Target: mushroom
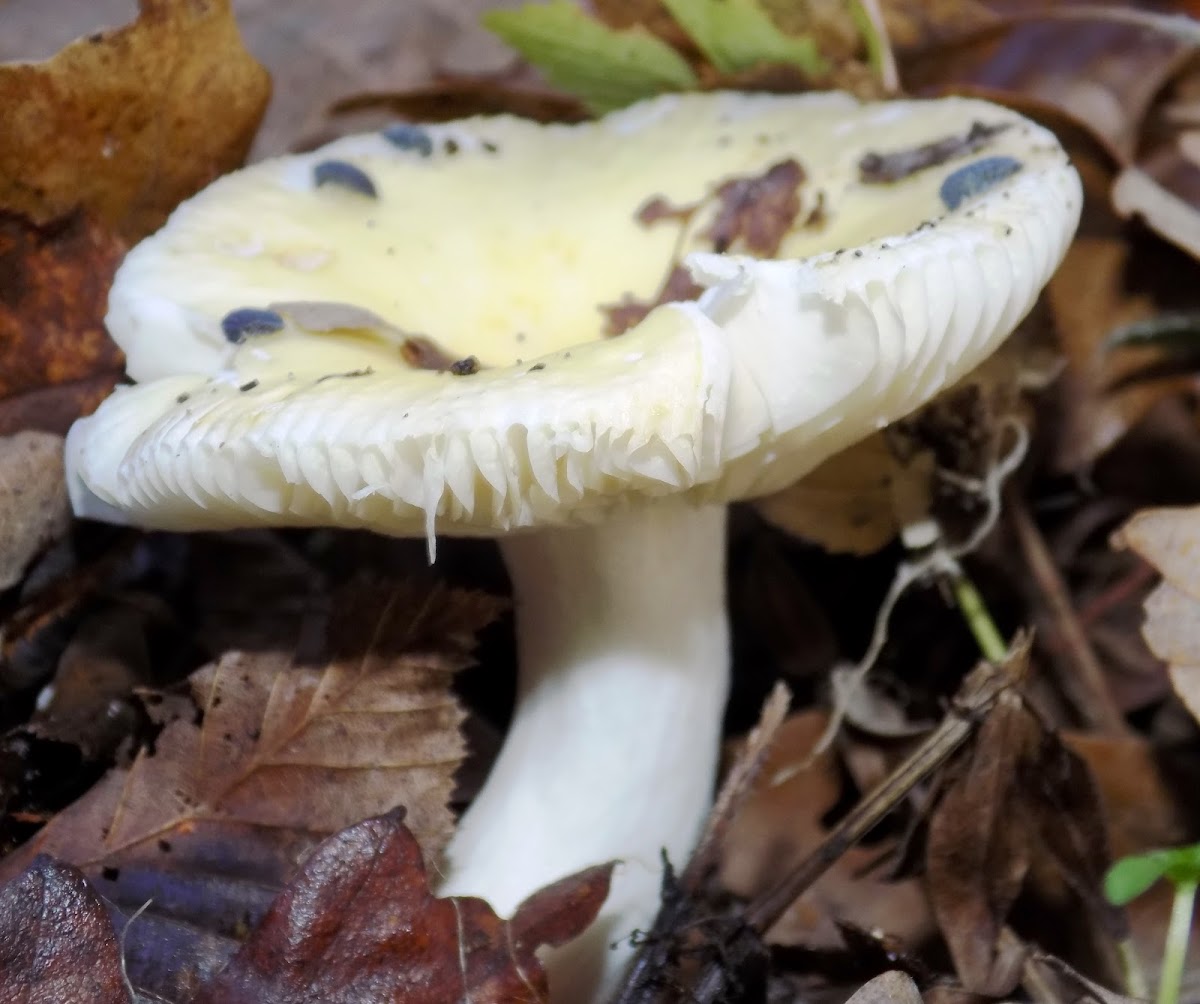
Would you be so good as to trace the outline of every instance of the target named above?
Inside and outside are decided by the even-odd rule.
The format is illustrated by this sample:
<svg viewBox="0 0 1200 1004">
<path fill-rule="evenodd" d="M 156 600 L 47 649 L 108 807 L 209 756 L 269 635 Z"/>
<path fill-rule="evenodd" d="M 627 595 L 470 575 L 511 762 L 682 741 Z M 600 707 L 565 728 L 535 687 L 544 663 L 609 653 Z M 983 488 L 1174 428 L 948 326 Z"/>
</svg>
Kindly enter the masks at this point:
<svg viewBox="0 0 1200 1004">
<path fill-rule="evenodd" d="M 710 803 L 730 666 L 723 574 L 727 504 L 784 488 L 839 450 L 919 406 L 985 358 L 1028 311 L 1066 249 L 1081 210 L 1080 183 L 1052 134 L 1004 108 L 966 99 L 861 104 L 845 94 L 782 96 L 718 93 L 661 97 L 587 124 L 543 126 L 503 116 L 347 138 L 315 152 L 257 164 L 213 183 L 127 256 L 112 288 L 108 322 L 135 379 L 72 429 L 67 450 L 72 500 L 78 515 L 172 530 L 266 526 L 350 526 L 435 540 L 440 533 L 497 537 L 513 582 L 520 669 L 517 708 L 500 756 L 448 848 L 442 893 L 483 895 L 502 913 L 542 884 L 603 859 L 622 859 L 610 898 L 594 930 L 551 960 L 556 998 L 580 1003 L 611 989 L 629 950 L 604 950 L 653 919 L 663 848 L 675 862 L 686 859 Z"/>
</svg>

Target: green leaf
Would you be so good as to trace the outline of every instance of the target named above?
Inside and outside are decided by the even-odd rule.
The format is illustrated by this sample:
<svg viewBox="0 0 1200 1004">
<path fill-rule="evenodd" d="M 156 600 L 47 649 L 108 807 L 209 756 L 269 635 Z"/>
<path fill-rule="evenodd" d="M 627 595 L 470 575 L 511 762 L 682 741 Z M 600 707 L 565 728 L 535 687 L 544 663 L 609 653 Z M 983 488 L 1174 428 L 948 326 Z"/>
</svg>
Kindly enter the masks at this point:
<svg viewBox="0 0 1200 1004">
<path fill-rule="evenodd" d="M 594 112 L 600 115 L 662 92 L 695 89 L 699 83 L 686 60 L 673 48 L 641 27 L 618 30 L 609 28 L 582 11 L 569 0 L 553 0 L 549 3 L 529 4 L 517 10 L 489 12 L 481 18 L 484 25 L 539 69 L 552 84 L 579 97 Z"/>
<path fill-rule="evenodd" d="M 1165 877 L 1175 886 L 1200 884 L 1200 843 L 1181 847 L 1154 851 L 1143 854 L 1128 856 L 1115 863 L 1105 876 L 1105 896 L 1116 905 L 1123 905 L 1143 893 L 1159 879 Z"/>
<path fill-rule="evenodd" d="M 863 41 L 867 51 L 868 63 L 877 76 L 882 78 L 887 48 L 887 40 L 883 38 L 861 0 L 849 0 L 849 13 Z"/>
<path fill-rule="evenodd" d="M 789 35 L 780 30 L 756 0 L 664 0 L 664 5 L 713 66 L 722 73 L 735 73 L 765 64 L 782 64 L 794 66 L 811 75 L 826 73 L 827 67 L 811 37 Z"/>
<path fill-rule="evenodd" d="M 1167 863 L 1164 856 L 1166 852 L 1156 851 L 1150 853 L 1125 857 L 1118 861 L 1108 870 L 1104 880 L 1104 890 L 1106 898 L 1115 905 L 1122 906 L 1139 896 L 1166 874 Z"/>
<path fill-rule="evenodd" d="M 1174 885 L 1195 884 L 1200 883 L 1200 844 L 1194 844 L 1183 847 L 1175 848 L 1162 852 L 1167 858 L 1166 876 Z"/>
</svg>

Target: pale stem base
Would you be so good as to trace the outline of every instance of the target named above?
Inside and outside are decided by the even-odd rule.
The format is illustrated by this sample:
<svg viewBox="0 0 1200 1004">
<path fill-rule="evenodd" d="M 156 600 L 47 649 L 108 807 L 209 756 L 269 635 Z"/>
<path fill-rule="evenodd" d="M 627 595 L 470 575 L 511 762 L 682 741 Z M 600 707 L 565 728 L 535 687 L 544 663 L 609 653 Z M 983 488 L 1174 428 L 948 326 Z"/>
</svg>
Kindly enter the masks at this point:
<svg viewBox="0 0 1200 1004">
<path fill-rule="evenodd" d="M 616 983 L 631 953 L 626 940 L 635 928 L 647 929 L 657 909 L 663 848 L 677 866 L 686 861 L 711 801 L 728 681 L 729 637 L 725 598 L 725 508 L 665 501 L 584 529 L 554 530 L 509 538 L 502 545 L 514 589 L 520 675 L 517 711 L 500 754 L 482 791 L 464 816 L 447 852 L 447 878 L 438 893 L 484 896 L 503 917 L 540 886 L 588 866 L 620 857 L 611 894 L 597 922 L 582 939 L 548 956 L 554 1000 L 579 1004 L 600 999 Z"/>
</svg>

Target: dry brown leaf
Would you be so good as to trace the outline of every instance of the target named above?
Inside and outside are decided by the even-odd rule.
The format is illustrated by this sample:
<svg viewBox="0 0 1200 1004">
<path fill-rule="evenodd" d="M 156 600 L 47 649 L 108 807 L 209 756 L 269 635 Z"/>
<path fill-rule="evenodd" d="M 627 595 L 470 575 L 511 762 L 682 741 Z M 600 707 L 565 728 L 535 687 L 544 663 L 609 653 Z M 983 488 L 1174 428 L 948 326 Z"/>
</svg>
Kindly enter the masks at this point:
<svg viewBox="0 0 1200 1004">
<path fill-rule="evenodd" d="M 999 19 L 984 4 L 973 0 L 879 0 L 889 38 L 897 49 L 919 50 L 932 47 L 941 42 L 958 38 L 995 24 Z"/>
<path fill-rule="evenodd" d="M 1080 934 L 1119 932 L 1120 916 L 1100 898 L 1101 879 L 1111 860 L 1101 800 L 1085 763 L 1052 734 L 1014 691 L 1004 694 L 981 726 L 973 743 L 957 758 L 953 775 L 930 819 L 926 852 L 926 881 L 931 902 L 961 982 L 968 990 L 989 995 L 1007 995 L 1017 986 L 1026 954 L 1009 934 L 1010 912 L 1022 891 L 1037 898 L 1039 916 L 1053 916 L 1053 904 L 1078 920 Z M 1027 645 L 1012 658 L 1029 659 Z"/>
<path fill-rule="evenodd" d="M 1010 23 L 1001 18 L 997 30 L 975 35 L 968 41 L 954 39 L 941 46 L 927 46 L 901 59 L 903 80 L 913 89 L 971 89 L 1000 98 L 1049 105 L 1087 127 L 1121 163 L 1129 163 L 1135 155 L 1147 113 L 1162 88 L 1188 61 L 1193 47 L 1178 33 L 1148 28 L 1105 15 L 1099 4 L 1093 17 L 1064 18 L 1039 0 L 1010 3 L 989 4 L 1027 15 L 1027 19 Z"/>
<path fill-rule="evenodd" d="M 1200 560 L 1200 507 L 1148 509 L 1135 514 L 1115 536 L 1114 543 L 1132 549 L 1160 572 L 1165 580 L 1150 595 L 1145 603 L 1146 619 L 1142 633 L 1152 651 L 1166 662 L 1175 692 L 1194 717 L 1200 720 Z"/>
<path fill-rule="evenodd" d="M 1112 353 L 1105 346 L 1107 336 L 1121 326 L 1150 317 L 1159 309 L 1148 273 L 1131 269 L 1132 246 L 1124 237 L 1110 233 L 1085 233 L 1076 238 L 1046 291 L 1067 363 L 1064 424 L 1058 437 L 1056 464 L 1062 470 L 1078 469 L 1111 446 L 1179 381 L 1166 388 L 1160 383 L 1137 382 L 1117 389 L 1111 387 L 1123 374 L 1144 363 L 1152 351 Z"/>
<path fill-rule="evenodd" d="M 384 109 L 390 116 L 405 115 L 424 120 L 446 116 L 436 114 L 437 108 L 450 109 L 449 117 L 461 117 L 473 98 L 492 103 L 491 110 L 504 110 L 488 92 L 498 84 L 497 77 L 518 63 L 513 52 L 479 23 L 480 15 L 487 9 L 516 5 L 520 0 L 346 0 L 333 5 L 325 0 L 233 0 L 248 46 L 270 71 L 276 90 L 252 151 L 255 158 L 279 154 L 293 148 L 299 139 L 306 147 L 332 136 L 325 116 L 334 103 L 357 94 L 364 104 Z M 377 126 L 376 122 L 336 122 L 337 133 Z M 472 88 L 462 74 L 484 75 L 484 85 Z M 402 107 L 387 108 L 388 96 L 399 93 Z M 531 95 L 525 108 L 538 108 L 539 96 Z M 447 79 L 447 94 L 430 81 Z"/>
<path fill-rule="evenodd" d="M 1181 197 L 1159 182 L 1153 175 L 1139 167 L 1128 167 L 1121 171 L 1112 189 L 1112 201 L 1115 211 L 1123 218 L 1137 218 L 1158 234 L 1195 257 L 1200 258 L 1200 211 L 1195 204 Z"/>
<path fill-rule="evenodd" d="M 61 437 L 51 434 L 31 431 L 0 439 L 0 589 L 6 589 L 20 580 L 26 566 L 45 546 L 65 532 L 70 518 L 68 501 L 65 489 Z"/>
<path fill-rule="evenodd" d="M 243 161 L 266 105 L 271 86 L 266 71 L 245 51 L 228 0 L 141 0 L 139 17 L 132 25 L 83 37 L 44 62 L 0 64 L 0 105 L 6 112 L 0 151 L 0 208 L 20 213 L 41 226 L 83 207 L 129 241 L 156 230 L 179 202 Z"/>
<path fill-rule="evenodd" d="M 75 214 L 40 228 L 16 215 L 0 211 L 0 436 L 32 428 L 63 434 L 76 417 L 93 409 L 108 394 L 123 369 L 124 357 L 105 331 L 102 321 L 107 301 L 107 289 L 125 247 L 102 226 L 83 214 Z"/>
<path fill-rule="evenodd" d="M 842 786 L 834 752 L 827 750 L 812 758 L 812 753 L 829 723 L 825 712 L 811 711 L 794 715 L 779 729 L 758 783 L 729 827 L 720 874 L 723 886 L 738 895 L 750 898 L 771 888 L 828 835 L 821 818 L 840 801 Z M 842 940 L 835 922 L 843 921 L 868 930 L 881 929 L 906 944 L 916 944 L 932 932 L 932 919 L 919 883 L 912 879 L 891 883 L 864 873 L 879 858 L 883 848 L 876 846 L 850 848 L 801 899 L 795 902 L 767 934 L 769 942 L 817 947 L 841 946 Z"/>
<path fill-rule="evenodd" d="M 816 542 L 829 551 L 863 555 L 876 552 L 891 542 L 902 527 L 897 510 L 923 515 L 928 512 L 932 486 L 933 456 L 926 451 L 904 462 L 896 455 L 882 433 L 877 433 L 829 459 L 796 484 L 754 503 L 757 509 L 770 523 L 792 534 Z"/>
<path fill-rule="evenodd" d="M 909 417 L 834 456 L 792 486 L 755 502 L 756 509 L 772 524 L 834 552 L 868 554 L 882 549 L 901 531 L 934 516 L 951 542 L 967 538 L 984 512 L 984 482 L 1011 443 L 1010 425 L 1026 423 L 1021 387 L 1046 380 L 1045 349 L 1022 331 L 958 384 Z"/>
<path fill-rule="evenodd" d="M 163 862 L 175 843 L 187 838 L 198 852 L 250 827 L 295 850 L 364 817 L 406 804 L 412 829 L 428 855 L 437 854 L 453 828 L 447 802 L 464 748 L 458 728 L 463 713 L 449 689 L 451 674 L 467 664 L 474 633 L 496 617 L 500 602 L 484 595 L 404 586 L 386 590 L 361 582 L 343 593 L 330 618 L 331 630 L 324 659 L 284 652 L 231 652 L 193 674 L 189 682 L 199 719 L 169 721 L 151 751 L 141 751 L 130 768 L 113 770 L 83 798 L 61 813 L 1 869 L 10 875 L 36 852 L 49 853 L 93 872 L 136 862 Z"/>
<path fill-rule="evenodd" d="M 921 1004 L 921 995 L 915 981 L 905 972 L 893 970 L 881 974 L 871 980 L 852 995 L 845 1004 Z"/>
</svg>

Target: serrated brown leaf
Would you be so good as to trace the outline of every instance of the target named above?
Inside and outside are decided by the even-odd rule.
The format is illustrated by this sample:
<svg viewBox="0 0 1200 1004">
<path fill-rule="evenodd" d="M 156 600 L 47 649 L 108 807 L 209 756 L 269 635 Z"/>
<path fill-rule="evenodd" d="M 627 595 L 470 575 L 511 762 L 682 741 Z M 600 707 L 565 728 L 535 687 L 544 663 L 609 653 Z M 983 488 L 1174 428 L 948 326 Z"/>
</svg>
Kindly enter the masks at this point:
<svg viewBox="0 0 1200 1004">
<path fill-rule="evenodd" d="M 20 580 L 27 563 L 48 544 L 65 532 L 70 516 L 64 480 L 61 438 L 47 433 L 25 432 L 10 437 L 0 437 L 0 590 L 8 588 Z"/>
<path fill-rule="evenodd" d="M 926 879 L 932 906 L 963 986 L 973 992 L 1000 996 L 1011 992 L 1019 980 L 1025 952 L 1012 950 L 1013 939 L 1006 934 L 1011 912 L 1019 894 L 1049 880 L 1054 886 L 1054 899 L 1061 899 L 1067 890 L 1074 894 L 1076 917 L 1082 903 L 1085 926 L 1111 934 L 1121 929 L 1120 917 L 1100 896 L 1102 877 L 1111 860 L 1102 804 L 1086 764 L 1041 723 L 1014 691 L 1001 698 L 958 761 L 958 773 L 947 786 L 930 820 L 926 853 Z M 1015 650 L 1014 659 L 1028 659 L 1028 645 Z"/>
<path fill-rule="evenodd" d="M 447 802 L 464 748 L 458 728 L 463 713 L 449 689 L 452 673 L 467 664 L 474 633 L 496 616 L 500 602 L 481 594 L 402 586 L 387 589 L 361 582 L 343 592 L 330 617 L 331 628 L 322 659 L 291 652 L 232 652 L 190 676 L 189 685 L 199 718 L 168 722 L 151 751 L 142 751 L 129 769 L 114 769 L 84 797 L 60 814 L 19 854 L 0 865 L 7 872 L 39 850 L 94 871 L 164 860 L 184 837 L 198 854 L 222 841 L 227 827 L 260 830 L 260 838 L 285 844 L 290 854 L 359 819 L 406 804 L 413 831 L 428 854 L 436 854 L 453 829 Z"/>
<path fill-rule="evenodd" d="M 9 881 L 0 891 L 0 999 L 10 1004 L 131 1004 L 132 999 L 122 975 L 120 946 L 109 915 L 83 875 L 76 869 L 47 858 L 37 858 L 26 872 Z"/>
<path fill-rule="evenodd" d="M 18 215 L 0 210 L 0 436 L 30 429 L 64 433 L 76 416 L 90 411 L 108 394 L 123 370 L 124 357 L 103 328 L 108 286 L 126 247 L 101 224 L 80 212 L 39 227 Z"/>
<path fill-rule="evenodd" d="M 482 899 L 433 897 L 419 845 L 404 825 L 399 811 L 364 821 L 326 840 L 310 857 L 299 874 L 277 898 L 260 925 L 222 973 L 202 989 L 192 1004 L 299 1004 L 318 1000 L 328 1004 L 403 1002 L 407 1004 L 436 1004 L 463 999 L 479 1004 L 536 1004 L 548 998 L 546 976 L 534 952 L 539 946 L 561 946 L 590 925 L 607 895 L 612 865 L 594 867 L 537 892 L 519 906 L 511 921 L 502 921 Z"/>
<path fill-rule="evenodd" d="M 5 109 L 4 129 L 0 136 L 0 209 L 18 212 L 43 225 L 83 208 L 129 241 L 154 231 L 180 201 L 243 161 L 270 95 L 267 72 L 244 50 L 229 0 L 140 0 L 138 19 L 130 25 L 81 38 L 44 62 L 19 62 L 0 65 L 0 106 Z"/>
</svg>

